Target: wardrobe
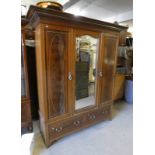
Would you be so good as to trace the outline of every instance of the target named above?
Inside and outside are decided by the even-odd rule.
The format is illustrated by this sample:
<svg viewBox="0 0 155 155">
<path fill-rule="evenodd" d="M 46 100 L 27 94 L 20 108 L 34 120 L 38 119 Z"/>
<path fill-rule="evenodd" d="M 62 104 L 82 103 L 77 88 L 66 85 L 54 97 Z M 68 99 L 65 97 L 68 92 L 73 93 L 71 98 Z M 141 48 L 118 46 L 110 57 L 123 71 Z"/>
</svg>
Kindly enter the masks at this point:
<svg viewBox="0 0 155 155">
<path fill-rule="evenodd" d="M 27 19 L 26 21 L 23 17 L 21 20 L 21 134 L 32 131 L 32 120 L 31 113 L 30 96 L 29 86 L 28 69 L 27 56 L 26 47 L 26 42 L 25 44 L 26 37 L 26 33 L 27 35 L 25 28 L 24 28 L 27 23 Z"/>
<path fill-rule="evenodd" d="M 75 16 L 71 14 L 51 9 L 34 6 L 30 6 L 26 17 L 29 22 L 29 24 L 35 32 L 36 58 L 37 85 L 38 89 L 40 126 L 41 132 L 46 145 L 49 146 L 55 141 L 67 135 L 88 127 L 107 119 L 112 119 L 113 103 L 113 89 L 117 55 L 117 51 L 119 35 L 121 31 L 126 31 L 127 27 L 79 16 Z"/>
</svg>

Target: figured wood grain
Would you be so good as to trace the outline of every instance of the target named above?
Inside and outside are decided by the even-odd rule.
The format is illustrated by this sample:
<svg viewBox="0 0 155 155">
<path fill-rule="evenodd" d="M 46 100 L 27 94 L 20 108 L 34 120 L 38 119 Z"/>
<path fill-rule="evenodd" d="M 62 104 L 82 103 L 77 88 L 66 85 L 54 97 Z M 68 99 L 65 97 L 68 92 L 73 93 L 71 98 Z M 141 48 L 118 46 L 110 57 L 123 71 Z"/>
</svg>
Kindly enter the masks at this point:
<svg viewBox="0 0 155 155">
<path fill-rule="evenodd" d="M 65 109 L 65 88 L 66 90 L 64 83 L 65 85 L 65 66 L 67 65 L 65 59 L 67 58 L 65 58 L 67 50 L 67 32 L 55 31 L 50 30 L 46 30 L 46 59 L 47 79 L 47 93 L 48 97 L 49 113 L 49 117 L 54 117 L 58 115 L 62 115 L 67 109 Z"/>
<path fill-rule="evenodd" d="M 102 39 L 103 43 L 102 52 L 103 56 L 102 63 L 102 69 L 103 75 L 101 87 L 101 96 L 100 94 L 101 99 L 101 103 L 103 103 L 107 101 L 109 101 L 113 99 L 113 93 L 114 79 L 115 71 L 116 59 L 117 51 L 118 37 L 116 36 L 108 35 L 104 35 L 103 33 L 103 37 Z"/>
</svg>

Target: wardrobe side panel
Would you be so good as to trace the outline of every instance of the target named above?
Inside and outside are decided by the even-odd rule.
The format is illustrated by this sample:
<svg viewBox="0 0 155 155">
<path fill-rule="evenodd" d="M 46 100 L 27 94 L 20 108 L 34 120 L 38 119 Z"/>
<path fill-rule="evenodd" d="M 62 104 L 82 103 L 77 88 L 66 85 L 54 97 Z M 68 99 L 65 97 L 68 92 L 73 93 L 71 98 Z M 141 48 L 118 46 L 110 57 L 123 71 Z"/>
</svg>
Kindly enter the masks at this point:
<svg viewBox="0 0 155 155">
<path fill-rule="evenodd" d="M 43 135 L 45 141 L 47 142 L 48 137 L 47 136 L 47 130 L 45 126 L 45 122 L 46 122 L 48 118 L 47 115 L 47 104 L 46 87 L 46 76 L 45 59 L 45 48 L 44 44 L 45 40 L 44 35 L 44 25 L 40 24 L 36 27 L 35 33 L 36 45 L 36 59 L 37 83 L 38 91 L 39 107 L 40 125 L 41 131 Z"/>
</svg>

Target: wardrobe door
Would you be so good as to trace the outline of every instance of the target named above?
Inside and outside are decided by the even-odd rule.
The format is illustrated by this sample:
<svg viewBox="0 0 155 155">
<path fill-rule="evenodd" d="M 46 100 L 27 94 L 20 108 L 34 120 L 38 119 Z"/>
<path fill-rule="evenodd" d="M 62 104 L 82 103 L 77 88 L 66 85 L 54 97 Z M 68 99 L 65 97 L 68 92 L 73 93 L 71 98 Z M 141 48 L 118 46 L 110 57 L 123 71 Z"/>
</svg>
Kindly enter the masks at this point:
<svg viewBox="0 0 155 155">
<path fill-rule="evenodd" d="M 30 103 L 29 90 L 29 83 L 28 76 L 27 59 L 27 52 L 25 46 L 25 33 L 26 32 L 22 31 L 21 36 L 21 42 L 22 40 L 21 45 L 21 125 L 22 129 L 21 133 L 23 134 L 27 132 L 27 131 L 31 131 L 32 129 L 31 111 Z"/>
<path fill-rule="evenodd" d="M 70 37 L 70 33 L 69 29 L 63 27 L 55 26 L 50 26 L 49 24 L 49 26 L 45 28 L 45 35 L 46 49 L 45 53 L 46 65 L 46 85 L 47 89 L 48 115 L 49 118 L 58 116 L 63 115 L 69 112 L 69 108 L 68 99 L 67 94 L 68 96 L 68 82 L 67 78 L 68 70 L 68 65 L 69 61 L 68 57 L 69 49 Z"/>
<path fill-rule="evenodd" d="M 75 43 L 74 55 L 75 59 L 74 64 L 75 71 L 74 72 L 75 76 L 74 81 L 74 104 L 75 102 L 74 109 L 76 111 L 86 110 L 89 108 L 93 108 L 97 106 L 98 102 L 98 98 L 99 90 L 98 92 L 99 84 L 99 78 L 97 74 L 99 65 L 99 60 L 98 62 L 100 39 L 100 33 L 95 32 L 91 31 L 79 30 L 75 30 L 74 33 L 74 45 Z"/>
<path fill-rule="evenodd" d="M 21 96 L 22 100 L 26 100 L 25 99 L 29 100 L 29 91 L 28 80 L 28 76 L 27 63 L 27 59 L 25 43 L 25 34 L 24 31 L 21 35 L 21 42 L 22 40 L 21 45 L 22 45 L 21 48 Z"/>
<path fill-rule="evenodd" d="M 108 103 L 106 102 L 112 101 L 113 92 L 114 80 L 115 71 L 116 61 L 117 52 L 118 38 L 117 36 L 107 35 L 103 34 L 102 37 L 102 70 L 102 80 L 101 89 L 100 102 L 103 104 Z"/>
</svg>

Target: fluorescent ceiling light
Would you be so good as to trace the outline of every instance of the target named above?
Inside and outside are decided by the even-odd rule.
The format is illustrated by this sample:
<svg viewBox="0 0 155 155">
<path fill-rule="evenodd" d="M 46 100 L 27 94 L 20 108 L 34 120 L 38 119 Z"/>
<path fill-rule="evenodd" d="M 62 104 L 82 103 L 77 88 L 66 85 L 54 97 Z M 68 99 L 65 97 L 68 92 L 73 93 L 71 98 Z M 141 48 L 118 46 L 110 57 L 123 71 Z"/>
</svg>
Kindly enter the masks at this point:
<svg viewBox="0 0 155 155">
<path fill-rule="evenodd" d="M 71 0 L 54 0 L 57 2 L 61 4 L 62 5 L 63 5 Z"/>
<path fill-rule="evenodd" d="M 75 8 L 70 8 L 64 11 L 70 13 L 76 16 L 85 16 L 86 15 L 86 11 L 82 11 L 81 9 L 77 8 L 73 7 Z"/>
</svg>

